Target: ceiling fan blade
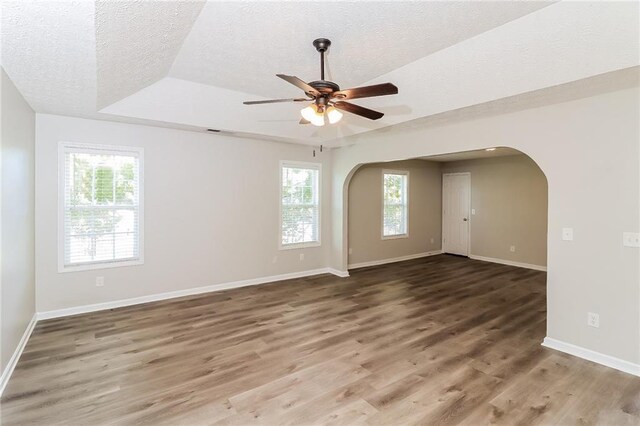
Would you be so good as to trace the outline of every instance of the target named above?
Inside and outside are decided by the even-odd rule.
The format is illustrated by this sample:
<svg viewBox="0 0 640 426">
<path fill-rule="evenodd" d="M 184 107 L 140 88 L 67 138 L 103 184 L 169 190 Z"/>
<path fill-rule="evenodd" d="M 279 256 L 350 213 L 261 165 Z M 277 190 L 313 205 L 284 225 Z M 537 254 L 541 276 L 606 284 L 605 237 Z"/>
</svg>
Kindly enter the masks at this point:
<svg viewBox="0 0 640 426">
<path fill-rule="evenodd" d="M 321 95 L 318 91 L 308 84 L 299 78 L 294 76 L 290 76 L 282 74 L 276 74 L 276 76 L 303 90 L 306 93 L 315 96 Z"/>
<path fill-rule="evenodd" d="M 335 108 L 373 120 L 381 119 L 384 115 L 383 113 L 376 111 L 357 105 L 342 101 L 338 101 L 332 104 L 336 107 Z"/>
<path fill-rule="evenodd" d="M 379 96 L 398 94 L 398 88 L 394 85 L 390 83 L 385 83 L 376 85 L 347 89 L 333 93 L 333 97 L 340 99 L 351 99 L 372 97 Z"/>
<path fill-rule="evenodd" d="M 307 120 L 303 118 L 301 118 L 299 122 L 299 124 L 305 125 L 306 124 L 310 124 L 310 121 Z"/>
<path fill-rule="evenodd" d="M 292 102 L 296 102 L 309 101 L 313 99 L 303 98 L 291 98 L 289 99 L 278 99 L 268 100 L 250 101 L 246 101 L 242 103 L 246 105 L 266 104 L 273 103 Z"/>
</svg>

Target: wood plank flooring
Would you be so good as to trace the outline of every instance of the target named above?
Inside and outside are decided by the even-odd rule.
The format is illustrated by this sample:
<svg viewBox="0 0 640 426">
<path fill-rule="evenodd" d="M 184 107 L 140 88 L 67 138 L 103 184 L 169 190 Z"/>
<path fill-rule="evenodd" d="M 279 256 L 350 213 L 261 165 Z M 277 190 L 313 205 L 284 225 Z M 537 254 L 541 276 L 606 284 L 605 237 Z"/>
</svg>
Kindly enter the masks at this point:
<svg viewBox="0 0 640 426">
<path fill-rule="evenodd" d="M 444 255 L 399 263 L 357 270 L 347 279 L 323 275 L 39 322 L 1 400 L 2 424 L 170 424 L 174 425 L 319 424 L 573 424 L 640 425 L 640 378 L 541 347 L 545 331 L 546 300 L 545 273 Z"/>
</svg>

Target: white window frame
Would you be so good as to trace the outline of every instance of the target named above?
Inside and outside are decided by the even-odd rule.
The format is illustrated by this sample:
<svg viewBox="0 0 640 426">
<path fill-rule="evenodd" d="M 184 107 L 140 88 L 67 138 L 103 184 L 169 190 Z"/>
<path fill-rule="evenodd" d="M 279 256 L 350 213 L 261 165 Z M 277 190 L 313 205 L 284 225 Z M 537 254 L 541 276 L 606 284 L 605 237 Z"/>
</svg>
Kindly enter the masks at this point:
<svg viewBox="0 0 640 426">
<path fill-rule="evenodd" d="M 58 248 L 58 273 L 92 270 L 139 265 L 144 264 L 144 149 L 140 147 L 120 146 L 65 142 L 59 142 L 58 151 Z M 65 265 L 65 236 L 64 232 L 65 218 L 65 153 L 66 149 L 92 154 L 104 154 L 108 155 L 129 154 L 137 154 L 139 167 L 138 186 L 139 195 L 138 200 L 138 257 L 135 259 L 98 261 L 79 264 Z"/>
<path fill-rule="evenodd" d="M 322 163 L 305 162 L 281 160 L 279 170 L 279 217 L 278 240 L 278 246 L 279 250 L 288 250 L 322 246 L 321 245 L 322 201 Z M 318 200 L 318 214 L 317 237 L 317 241 L 299 243 L 283 244 L 282 241 L 282 203 L 283 187 L 282 183 L 283 179 L 283 168 L 286 167 L 293 168 L 314 169 L 318 171 L 318 192 L 317 196 Z"/>
<path fill-rule="evenodd" d="M 382 196 L 381 203 L 381 239 L 386 240 L 408 238 L 409 236 L 409 207 L 410 199 L 409 201 L 410 185 L 410 173 L 406 170 L 395 170 L 383 169 L 381 176 L 381 192 Z M 385 205 L 385 201 L 384 197 L 385 193 L 385 186 L 384 178 L 385 174 L 389 174 L 402 175 L 406 176 L 406 198 L 405 221 L 405 233 L 394 235 L 385 235 L 384 223 Z"/>
</svg>

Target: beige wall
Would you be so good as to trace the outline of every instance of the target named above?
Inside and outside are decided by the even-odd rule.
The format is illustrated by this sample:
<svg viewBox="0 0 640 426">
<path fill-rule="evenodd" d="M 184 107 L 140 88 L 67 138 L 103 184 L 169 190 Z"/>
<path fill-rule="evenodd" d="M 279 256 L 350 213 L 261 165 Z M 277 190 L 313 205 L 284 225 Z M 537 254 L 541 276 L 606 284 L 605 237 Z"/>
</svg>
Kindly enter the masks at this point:
<svg viewBox="0 0 640 426">
<path fill-rule="evenodd" d="M 359 168 L 349 185 L 349 246 L 353 253 L 348 256 L 350 265 L 412 255 L 441 249 L 441 185 L 439 164 L 418 160 L 385 163 L 369 164 Z M 382 174 L 385 169 L 409 171 L 409 209 L 408 238 L 382 239 Z"/>
<path fill-rule="evenodd" d="M 470 255 L 546 267 L 547 207 L 547 185 L 545 176 L 537 165 L 526 155 L 511 156 L 438 163 L 430 161 L 415 160 L 368 164 L 361 167 L 356 171 L 349 184 L 349 266 L 415 255 L 440 249 L 442 226 L 442 189 L 441 177 L 443 173 L 471 172 L 471 208 L 475 209 L 476 214 L 472 216 L 470 229 L 471 251 Z M 382 211 L 382 174 L 384 169 L 409 171 L 409 237 L 385 240 L 381 239 Z M 516 252 L 510 252 L 510 246 L 515 246 Z"/>
<path fill-rule="evenodd" d="M 1 238 L 0 319 L 1 368 L 3 373 L 35 313 L 34 237 L 34 172 L 35 114 L 2 69 L 1 74 L 1 222 L 0 226 Z"/>
<path fill-rule="evenodd" d="M 471 215 L 470 240 L 470 251 L 471 255 L 541 266 L 546 266 L 547 222 L 547 184 L 545 176 L 538 166 L 528 157 L 524 155 L 510 156 L 442 163 L 442 173 L 470 172 L 471 178 L 471 208 L 475 210 L 475 215 Z M 510 252 L 510 246 L 515 246 L 516 252 Z"/>
</svg>

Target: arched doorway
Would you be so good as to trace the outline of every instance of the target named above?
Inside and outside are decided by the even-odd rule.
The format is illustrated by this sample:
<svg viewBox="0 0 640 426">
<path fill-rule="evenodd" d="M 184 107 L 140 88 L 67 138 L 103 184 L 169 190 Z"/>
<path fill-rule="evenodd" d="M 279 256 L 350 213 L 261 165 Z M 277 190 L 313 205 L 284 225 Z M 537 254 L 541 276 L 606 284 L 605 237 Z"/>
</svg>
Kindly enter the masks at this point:
<svg viewBox="0 0 640 426">
<path fill-rule="evenodd" d="M 346 228 L 348 265 L 349 269 L 427 256 L 443 252 L 466 256 L 475 259 L 546 271 L 547 243 L 547 182 L 544 173 L 530 157 L 515 149 L 493 147 L 486 149 L 461 152 L 399 161 L 372 163 L 358 166 L 349 176 L 347 196 L 347 217 Z M 461 180 L 468 186 L 464 195 L 456 193 L 464 188 L 447 183 Z M 392 189 L 399 199 L 385 199 L 391 196 L 385 190 L 390 184 L 384 182 L 395 182 Z M 462 244 L 453 244 L 457 238 Z"/>
</svg>

